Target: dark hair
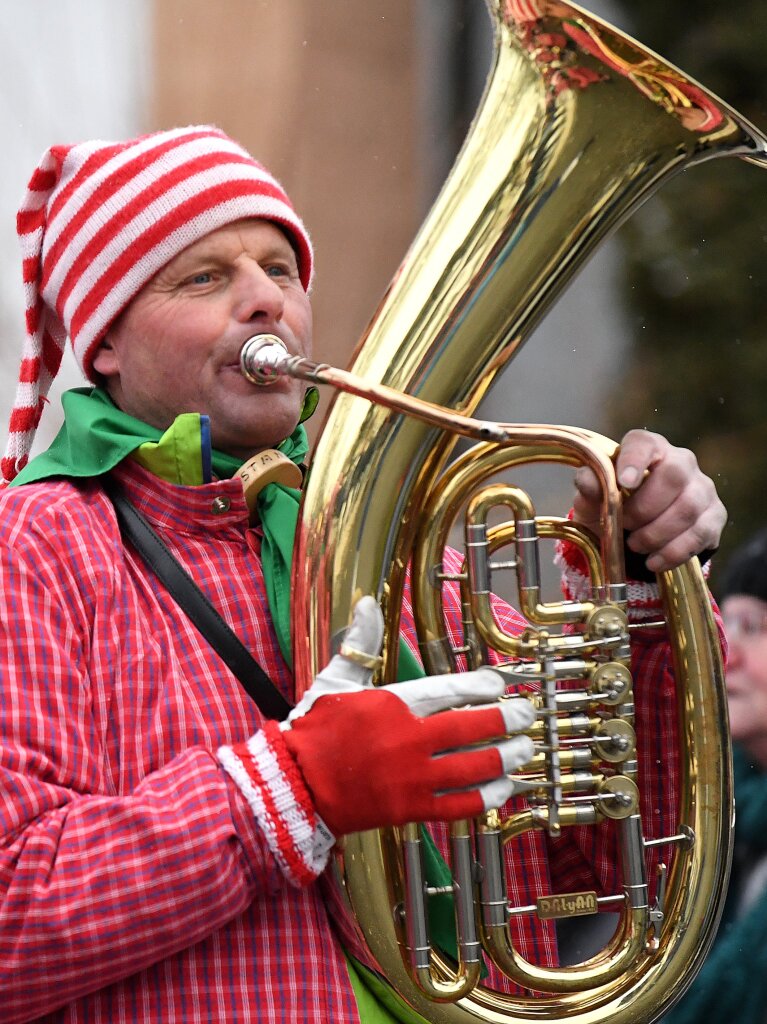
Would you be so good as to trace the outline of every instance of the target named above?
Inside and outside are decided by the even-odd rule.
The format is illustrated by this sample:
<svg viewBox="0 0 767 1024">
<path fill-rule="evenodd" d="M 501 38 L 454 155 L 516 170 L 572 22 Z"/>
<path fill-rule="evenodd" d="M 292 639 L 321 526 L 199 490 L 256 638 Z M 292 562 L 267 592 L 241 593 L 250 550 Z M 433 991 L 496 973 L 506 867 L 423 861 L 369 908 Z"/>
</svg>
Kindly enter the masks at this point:
<svg viewBox="0 0 767 1024">
<path fill-rule="evenodd" d="M 718 600 L 722 601 L 725 597 L 737 594 L 749 595 L 767 602 L 767 528 L 762 528 L 735 551 L 727 563 L 715 587 Z"/>
</svg>

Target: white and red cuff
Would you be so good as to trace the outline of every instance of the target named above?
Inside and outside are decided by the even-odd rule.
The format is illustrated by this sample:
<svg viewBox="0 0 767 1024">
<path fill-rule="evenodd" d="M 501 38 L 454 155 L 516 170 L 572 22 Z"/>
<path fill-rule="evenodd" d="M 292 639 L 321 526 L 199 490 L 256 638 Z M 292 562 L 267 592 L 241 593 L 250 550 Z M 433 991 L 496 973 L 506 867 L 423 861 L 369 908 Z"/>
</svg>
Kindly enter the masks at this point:
<svg viewBox="0 0 767 1024">
<path fill-rule="evenodd" d="M 299 768 L 284 741 L 278 723 L 269 721 L 245 743 L 223 746 L 217 750 L 218 760 L 239 788 L 253 812 L 271 851 L 288 881 L 297 886 L 305 885 L 315 880 L 325 867 L 335 839 L 316 813 Z"/>
<path fill-rule="evenodd" d="M 570 541 L 557 541 L 554 563 L 561 570 L 562 591 L 566 600 L 577 601 L 587 601 L 592 599 L 592 582 L 588 572 L 586 559 L 578 547 Z M 637 580 L 627 580 L 628 620 L 633 623 L 656 621 L 662 616 L 663 612 L 659 589 L 656 583 Z"/>
</svg>

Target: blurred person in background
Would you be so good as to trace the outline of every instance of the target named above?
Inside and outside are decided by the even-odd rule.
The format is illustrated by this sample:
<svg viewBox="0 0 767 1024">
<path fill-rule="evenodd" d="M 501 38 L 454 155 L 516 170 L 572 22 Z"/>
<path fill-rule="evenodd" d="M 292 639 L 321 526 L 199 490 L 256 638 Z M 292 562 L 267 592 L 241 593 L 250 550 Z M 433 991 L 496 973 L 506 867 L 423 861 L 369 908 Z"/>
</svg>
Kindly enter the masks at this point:
<svg viewBox="0 0 767 1024">
<path fill-rule="evenodd" d="M 736 811 L 733 869 L 724 914 L 713 949 L 687 995 L 664 1019 L 664 1024 L 764 1024 L 767 1020 L 767 971 L 764 964 L 767 945 L 767 528 L 763 528 L 733 553 L 715 589 L 720 601 L 728 648 L 726 678 L 734 760 Z"/>
</svg>

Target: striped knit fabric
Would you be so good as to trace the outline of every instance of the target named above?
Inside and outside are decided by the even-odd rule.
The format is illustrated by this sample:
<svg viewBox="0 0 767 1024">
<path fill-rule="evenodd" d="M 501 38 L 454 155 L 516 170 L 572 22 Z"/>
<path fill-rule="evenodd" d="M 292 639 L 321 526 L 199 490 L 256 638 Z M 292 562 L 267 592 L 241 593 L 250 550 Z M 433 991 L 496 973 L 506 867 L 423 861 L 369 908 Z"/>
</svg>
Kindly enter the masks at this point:
<svg viewBox="0 0 767 1024">
<path fill-rule="evenodd" d="M 284 743 L 277 723 L 265 720 L 260 731 L 244 743 L 220 747 L 217 754 L 219 760 L 245 796 L 274 856 L 287 879 L 294 885 L 306 885 L 315 879 L 325 867 L 335 839 L 315 813 L 311 798 L 298 767 Z"/>
<path fill-rule="evenodd" d="M 584 601 L 590 600 L 592 596 L 592 582 L 584 555 L 575 545 L 559 543 L 556 547 L 555 563 L 561 572 L 563 589 L 569 600 Z M 639 624 L 660 621 L 664 616 L 662 601 L 657 583 L 629 579 L 627 582 L 628 618 L 630 624 Z M 710 573 L 711 564 L 708 560 L 703 566 L 703 574 L 707 579 Z"/>
<path fill-rule="evenodd" d="M 544 9 L 545 5 L 538 0 L 506 0 L 504 7 L 504 14 L 508 23 L 513 22 L 520 24 L 540 20 L 544 15 Z"/>
<path fill-rule="evenodd" d="M 309 237 L 280 184 L 242 148 L 217 129 L 204 125 L 176 129 L 118 143 L 95 141 L 51 148 L 44 154 L 29 183 L 16 222 L 22 251 L 26 312 L 26 337 L 6 451 L 1 465 L 3 482 L 8 483 L 25 465 L 51 382 L 58 372 L 66 339 L 70 337 L 78 366 L 90 378 L 93 354 L 111 324 L 143 286 L 176 255 L 215 229 L 244 218 L 261 218 L 277 223 L 289 234 L 297 252 L 301 281 L 308 291 L 312 275 L 312 251 Z"/>
</svg>

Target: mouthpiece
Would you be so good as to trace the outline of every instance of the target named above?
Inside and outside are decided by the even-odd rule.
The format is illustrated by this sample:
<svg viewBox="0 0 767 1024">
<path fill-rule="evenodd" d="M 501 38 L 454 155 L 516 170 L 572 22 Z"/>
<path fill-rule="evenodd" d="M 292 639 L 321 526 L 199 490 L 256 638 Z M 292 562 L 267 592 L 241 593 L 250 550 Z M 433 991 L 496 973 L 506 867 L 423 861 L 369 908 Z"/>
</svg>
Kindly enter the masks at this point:
<svg viewBox="0 0 767 1024">
<path fill-rule="evenodd" d="M 289 354 L 286 346 L 277 336 L 270 334 L 260 334 L 250 338 L 244 343 L 240 353 L 240 367 L 243 374 L 248 380 L 257 385 L 264 386 L 270 385 L 281 376 L 279 369 Z"/>
</svg>

